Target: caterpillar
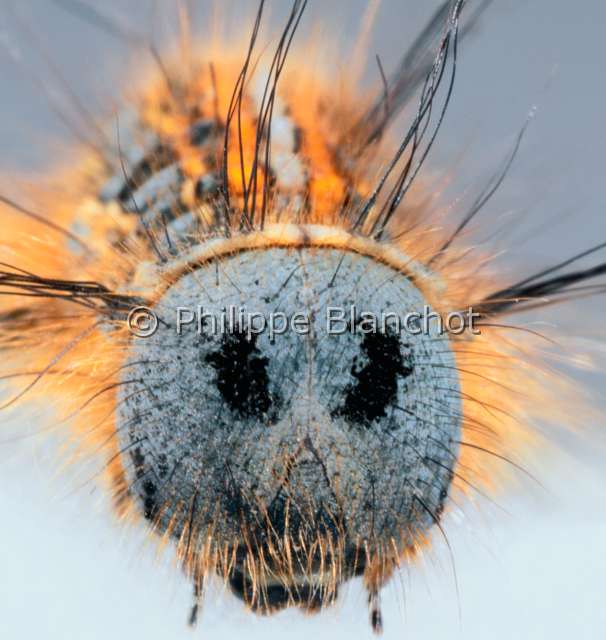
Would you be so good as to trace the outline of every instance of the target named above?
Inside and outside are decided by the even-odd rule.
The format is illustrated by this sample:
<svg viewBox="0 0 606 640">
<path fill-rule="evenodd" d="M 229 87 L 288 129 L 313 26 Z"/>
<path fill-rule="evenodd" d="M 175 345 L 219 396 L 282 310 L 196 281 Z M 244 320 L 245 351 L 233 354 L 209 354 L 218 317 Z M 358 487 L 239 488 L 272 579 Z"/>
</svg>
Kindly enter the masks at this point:
<svg viewBox="0 0 606 640">
<path fill-rule="evenodd" d="M 504 167 L 458 218 L 440 208 L 432 197 L 435 183 L 423 170 L 453 96 L 460 41 L 489 11 L 490 2 L 443 1 L 390 76 L 378 64 L 381 82 L 369 96 L 309 61 L 309 50 L 325 51 L 320 41 L 296 42 L 309 2 L 293 0 L 281 32 L 267 45 L 262 38 L 268 2 L 259 1 L 242 47 L 189 33 L 185 9 L 180 51 L 165 54 L 149 43 L 149 67 L 109 121 L 93 124 L 94 137 L 83 138 L 76 160 L 57 170 L 47 186 L 25 190 L 27 198 L 0 196 L 5 229 L 0 260 L 2 379 L 7 383 L 3 412 L 27 403 L 42 407 L 70 434 L 77 459 L 94 457 L 102 463 L 101 481 L 121 521 L 146 521 L 154 541 L 173 545 L 195 596 L 188 622 L 195 625 L 208 580 L 217 575 L 253 613 L 270 614 L 292 606 L 313 614 L 335 603 L 342 585 L 361 577 L 368 595 L 370 626 L 378 634 L 383 627 L 379 593 L 399 568 L 415 561 L 443 532 L 441 520 L 451 504 L 497 490 L 522 468 L 517 460 L 540 443 L 539 421 L 570 425 L 584 399 L 574 386 L 547 372 L 541 360 L 544 338 L 509 324 L 516 315 L 603 292 L 604 261 L 578 268 L 578 261 L 599 255 L 604 243 L 511 282 L 499 274 L 489 253 L 473 244 L 470 231 L 506 176 L 524 133 L 524 127 Z M 69 2 L 70 8 L 116 32 L 122 28 L 87 3 Z M 395 121 L 403 112 L 411 122 L 401 139 L 394 138 Z M 360 50 L 377 4 L 370 2 L 360 40 Z M 445 333 L 442 324 L 453 316 L 460 324 Z"/>
</svg>

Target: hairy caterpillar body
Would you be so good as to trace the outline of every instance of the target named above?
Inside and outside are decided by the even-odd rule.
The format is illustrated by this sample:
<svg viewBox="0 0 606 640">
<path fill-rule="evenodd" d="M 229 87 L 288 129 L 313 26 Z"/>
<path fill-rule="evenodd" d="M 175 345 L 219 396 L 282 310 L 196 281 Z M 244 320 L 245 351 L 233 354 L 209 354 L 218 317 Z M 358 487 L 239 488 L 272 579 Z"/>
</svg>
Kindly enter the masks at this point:
<svg viewBox="0 0 606 640">
<path fill-rule="evenodd" d="M 334 602 L 342 583 L 361 575 L 368 592 L 372 628 L 382 630 L 379 591 L 400 564 L 412 561 L 429 542 L 454 491 L 466 495 L 498 486 L 502 458 L 513 459 L 535 439 L 534 420 L 551 418 L 545 406 L 562 407 L 550 398 L 571 393 L 560 381 L 546 376 L 532 355 L 534 335 L 504 336 L 497 318 L 562 299 L 579 283 L 605 274 L 604 263 L 574 272 L 572 259 L 511 285 L 483 266 L 489 258 L 465 246 L 463 232 L 493 194 L 489 188 L 460 222 L 442 221 L 418 175 L 438 130 L 451 93 L 459 36 L 478 16 L 459 27 L 465 1 L 444 2 L 387 84 L 366 100 L 354 86 L 338 94 L 332 78 L 323 78 L 291 43 L 308 3 L 295 0 L 284 30 L 266 56 L 257 52 L 265 2 L 260 2 L 245 58 L 202 48 L 188 52 L 188 65 L 179 58 L 162 60 L 154 51 L 155 69 L 145 84 L 101 131 L 95 149 L 82 151 L 82 169 L 67 168 L 70 188 L 41 195 L 45 215 L 3 196 L 3 216 L 8 222 L 0 274 L 2 342 L 7 378 L 28 378 L 2 405 L 7 409 L 23 399 L 54 403 L 85 454 L 103 457 L 107 483 L 120 518 L 146 518 L 155 537 L 173 542 L 197 598 L 190 619 L 194 623 L 207 576 L 218 574 L 253 611 L 265 614 L 295 605 L 313 613 Z M 442 335 L 433 321 L 424 332 L 403 334 L 386 325 L 365 332 L 354 311 L 341 334 L 326 335 L 324 320 L 332 307 L 375 313 L 418 311 L 425 306 L 440 318 L 473 307 L 481 330 Z M 255 334 L 248 320 L 239 320 L 227 330 L 211 331 L 212 319 L 232 308 L 310 318 L 308 333 Z M 412 104 L 412 126 L 399 145 L 383 139 L 397 113 Z M 195 312 L 201 305 L 208 314 L 199 324 Z"/>
</svg>

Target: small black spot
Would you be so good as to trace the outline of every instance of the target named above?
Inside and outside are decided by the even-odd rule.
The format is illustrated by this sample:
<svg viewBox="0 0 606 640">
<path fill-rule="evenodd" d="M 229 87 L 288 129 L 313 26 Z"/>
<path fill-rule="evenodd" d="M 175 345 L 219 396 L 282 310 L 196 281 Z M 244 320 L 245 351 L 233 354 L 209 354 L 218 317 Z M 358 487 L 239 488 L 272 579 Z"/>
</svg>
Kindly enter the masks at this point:
<svg viewBox="0 0 606 640">
<path fill-rule="evenodd" d="M 159 511 L 158 505 L 156 501 L 153 497 L 148 496 L 144 500 L 144 507 L 143 514 L 145 518 L 149 521 L 153 521 L 156 517 Z"/>
<path fill-rule="evenodd" d="M 130 455 L 132 462 L 133 460 L 135 475 L 139 480 L 145 473 L 145 459 L 142 452 L 140 446 L 130 450 Z"/>
<path fill-rule="evenodd" d="M 146 495 L 151 496 L 156 495 L 154 494 L 158 491 L 154 483 L 150 480 L 146 480 L 143 484 L 143 491 L 144 491 Z"/>
<path fill-rule="evenodd" d="M 388 328 L 388 332 L 364 333 L 361 347 L 366 364 L 360 368 L 357 357 L 353 361 L 351 372 L 354 381 L 346 387 L 344 403 L 332 412 L 333 417 L 343 416 L 349 423 L 368 426 L 375 420 L 385 417 L 387 408 L 396 400 L 399 376 L 406 377 L 410 376 L 414 369 L 412 354 L 403 355 L 401 342 L 398 335 Z"/>
<path fill-rule="evenodd" d="M 139 486 L 138 493 L 143 502 L 143 515 L 148 520 L 154 520 L 158 513 L 159 509 L 156 498 L 157 490 L 156 484 L 149 477 L 150 471 L 147 467 L 144 455 L 140 447 L 137 447 L 130 451 L 130 456 L 134 466 L 134 472 Z"/>
<path fill-rule="evenodd" d="M 220 187 L 219 180 L 213 175 L 208 174 L 202 177 L 196 181 L 195 188 L 195 197 L 198 199 L 204 199 L 218 194 Z"/>
<path fill-rule="evenodd" d="M 151 480 L 148 479 L 143 482 L 142 487 L 143 490 L 144 516 L 147 520 L 153 520 L 156 516 L 159 510 L 156 499 L 157 487 Z"/>
<path fill-rule="evenodd" d="M 280 403 L 279 399 L 270 392 L 267 368 L 269 359 L 262 355 L 257 346 L 257 335 L 248 336 L 246 330 L 233 333 L 225 334 L 222 339 L 222 344 L 219 350 L 206 356 L 205 360 L 214 368 L 217 374 L 217 386 L 222 396 L 231 409 L 243 416 L 260 418 L 274 414 Z"/>
<path fill-rule="evenodd" d="M 195 146 L 201 146 L 206 142 L 215 127 L 215 121 L 210 119 L 202 119 L 193 124 L 190 129 L 190 143 Z"/>
<path fill-rule="evenodd" d="M 158 456 L 158 474 L 160 478 L 165 478 L 168 474 L 169 468 L 166 454 L 160 453 Z"/>
<path fill-rule="evenodd" d="M 435 515 L 437 519 L 441 519 L 444 509 L 445 509 L 446 501 L 448 497 L 448 488 L 441 488 L 439 495 L 439 503 L 435 506 L 434 511 Z M 452 474 L 447 483 L 450 484 L 452 480 Z"/>
</svg>

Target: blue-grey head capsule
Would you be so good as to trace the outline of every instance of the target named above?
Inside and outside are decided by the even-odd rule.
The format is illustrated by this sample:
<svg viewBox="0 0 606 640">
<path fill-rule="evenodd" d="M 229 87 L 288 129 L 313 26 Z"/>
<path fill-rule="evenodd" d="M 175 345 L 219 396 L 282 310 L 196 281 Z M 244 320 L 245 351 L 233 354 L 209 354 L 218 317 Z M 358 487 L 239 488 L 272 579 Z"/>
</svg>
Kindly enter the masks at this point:
<svg viewBox="0 0 606 640">
<path fill-rule="evenodd" d="M 129 459 L 125 469 L 133 497 L 159 533 L 169 532 L 178 543 L 189 572 L 196 573 L 196 563 L 209 562 L 230 581 L 233 590 L 254 608 L 267 611 L 294 604 L 314 609 L 333 600 L 340 582 L 369 571 L 378 557 L 392 563 L 394 554 L 411 547 L 439 518 L 451 480 L 460 432 L 460 398 L 454 358 L 448 340 L 436 322 L 406 324 L 406 314 L 432 311 L 411 277 L 375 258 L 343 247 L 317 246 L 266 246 L 222 254 L 187 269 L 164 291 L 153 307 L 160 324 L 152 337 L 133 339 L 124 376 L 142 381 L 138 390 L 125 386 L 119 404 L 118 434 Z"/>
</svg>

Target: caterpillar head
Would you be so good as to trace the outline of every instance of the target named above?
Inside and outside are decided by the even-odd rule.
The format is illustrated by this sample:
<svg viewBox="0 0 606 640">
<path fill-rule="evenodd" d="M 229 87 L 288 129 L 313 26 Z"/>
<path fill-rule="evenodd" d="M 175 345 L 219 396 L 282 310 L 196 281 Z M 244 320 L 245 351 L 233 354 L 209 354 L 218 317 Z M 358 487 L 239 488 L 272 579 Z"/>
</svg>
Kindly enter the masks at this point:
<svg viewBox="0 0 606 640">
<path fill-rule="evenodd" d="M 420 288 L 428 276 L 403 254 L 386 252 L 384 246 L 321 226 L 276 225 L 253 233 L 198 247 L 162 276 L 166 282 L 152 309 L 159 322 L 153 336 L 134 339 L 121 377 L 143 383 L 135 393 L 127 383 L 120 394 L 117 428 L 123 450 L 128 451 L 127 477 L 142 511 L 162 533 L 168 531 L 191 548 L 183 553 L 199 562 L 199 545 L 210 544 L 203 555 L 221 550 L 230 565 L 228 573 L 232 588 L 255 609 L 268 611 L 296 603 L 312 610 L 332 601 L 342 580 L 364 573 L 373 592 L 385 581 L 405 549 L 413 549 L 439 517 L 450 485 L 460 432 L 460 404 L 455 364 L 449 341 L 434 322 L 424 331 L 406 332 L 395 317 L 420 312 L 428 303 Z"/>
</svg>

